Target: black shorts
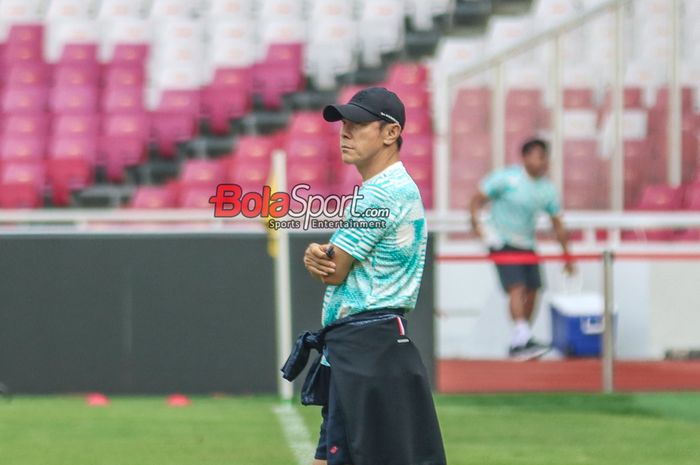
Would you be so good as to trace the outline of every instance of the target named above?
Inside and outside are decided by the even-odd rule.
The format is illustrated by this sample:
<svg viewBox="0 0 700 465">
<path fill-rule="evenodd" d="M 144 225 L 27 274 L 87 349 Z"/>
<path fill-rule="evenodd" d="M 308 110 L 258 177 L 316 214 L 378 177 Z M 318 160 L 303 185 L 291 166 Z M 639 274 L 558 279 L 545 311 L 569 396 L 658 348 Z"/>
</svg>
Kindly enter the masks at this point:
<svg viewBox="0 0 700 465">
<path fill-rule="evenodd" d="M 510 288 L 516 285 L 523 285 L 530 290 L 536 290 L 542 287 L 540 272 L 538 264 L 496 264 L 497 271 L 500 279 L 501 285 L 505 292 L 508 292 Z M 522 249 L 506 245 L 499 249 L 491 249 L 491 254 L 496 255 L 504 253 L 511 254 L 516 254 L 521 253 L 532 257 L 536 253 L 530 249 Z"/>
<path fill-rule="evenodd" d="M 322 421 L 317 449 L 314 457 L 318 460 L 326 460 L 329 465 L 352 465 L 347 444 L 347 440 L 342 412 L 337 401 L 337 395 L 329 378 L 328 404 L 322 407 Z M 333 371 L 330 368 L 326 367 L 329 372 Z"/>
</svg>

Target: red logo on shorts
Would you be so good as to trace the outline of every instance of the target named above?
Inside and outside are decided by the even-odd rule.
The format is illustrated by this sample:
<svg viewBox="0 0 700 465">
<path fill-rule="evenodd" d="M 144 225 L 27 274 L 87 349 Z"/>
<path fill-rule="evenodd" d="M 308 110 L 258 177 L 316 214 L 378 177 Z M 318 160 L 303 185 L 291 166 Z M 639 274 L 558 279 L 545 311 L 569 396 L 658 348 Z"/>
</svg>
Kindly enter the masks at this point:
<svg viewBox="0 0 700 465">
<path fill-rule="evenodd" d="M 338 451 L 338 447 L 336 446 L 332 446 L 330 449 L 330 453 L 332 454 L 336 454 Z"/>
</svg>

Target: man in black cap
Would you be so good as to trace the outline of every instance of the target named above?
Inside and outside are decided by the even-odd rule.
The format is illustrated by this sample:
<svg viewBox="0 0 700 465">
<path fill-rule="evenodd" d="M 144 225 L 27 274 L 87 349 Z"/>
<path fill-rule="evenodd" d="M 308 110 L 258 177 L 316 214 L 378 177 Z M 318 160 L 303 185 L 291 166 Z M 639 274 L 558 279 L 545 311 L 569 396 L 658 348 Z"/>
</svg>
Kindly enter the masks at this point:
<svg viewBox="0 0 700 465">
<path fill-rule="evenodd" d="M 418 188 L 399 159 L 401 133 L 405 123 L 405 106 L 394 93 L 384 88 L 369 88 L 358 92 L 346 105 L 328 105 L 322 113 L 328 122 L 342 121 L 340 141 L 343 162 L 355 165 L 363 180 L 356 209 L 345 209 L 345 224 L 370 219 L 383 221 L 379 227 L 351 226 L 337 230 L 326 244 L 309 244 L 304 255 L 304 264 L 311 275 L 327 285 L 323 303 L 322 320 L 325 337 L 320 369 L 327 384 L 327 400 L 323 403 L 321 432 L 314 465 L 442 465 L 446 463 L 440 431 L 425 368 L 418 352 L 407 333 L 405 314 L 415 307 L 424 266 L 427 238 L 424 210 Z M 378 216 L 375 212 L 387 212 L 385 216 Z"/>
</svg>

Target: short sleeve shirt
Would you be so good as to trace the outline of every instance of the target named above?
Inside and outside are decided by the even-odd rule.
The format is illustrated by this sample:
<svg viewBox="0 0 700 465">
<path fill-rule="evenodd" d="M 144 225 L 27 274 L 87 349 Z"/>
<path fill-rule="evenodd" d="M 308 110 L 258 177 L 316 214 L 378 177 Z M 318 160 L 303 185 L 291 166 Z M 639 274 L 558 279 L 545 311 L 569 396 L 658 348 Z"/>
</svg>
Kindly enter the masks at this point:
<svg viewBox="0 0 700 465">
<path fill-rule="evenodd" d="M 344 216 L 345 221 L 385 220 L 384 227 L 350 227 L 339 229 L 332 235 L 330 242 L 354 257 L 355 261 L 343 283 L 336 286 L 328 286 L 324 295 L 322 318 L 324 327 L 338 319 L 364 311 L 386 308 L 402 308 L 408 310 L 415 308 L 425 261 L 427 235 L 424 211 L 419 190 L 401 162 L 397 162 L 363 183 L 358 192 L 363 196 L 352 209 L 348 204 Z M 376 217 L 385 214 L 384 218 Z"/>
<path fill-rule="evenodd" d="M 556 189 L 551 181 L 545 177 L 535 179 L 529 176 L 524 167 L 519 165 L 515 165 L 494 172 L 485 178 L 480 185 L 480 190 L 491 200 L 490 218 L 487 224 L 487 235 L 492 237 L 492 245 L 506 245 L 527 249 L 534 249 L 537 216 L 542 211 L 552 216 L 560 213 L 560 202 Z"/>
</svg>

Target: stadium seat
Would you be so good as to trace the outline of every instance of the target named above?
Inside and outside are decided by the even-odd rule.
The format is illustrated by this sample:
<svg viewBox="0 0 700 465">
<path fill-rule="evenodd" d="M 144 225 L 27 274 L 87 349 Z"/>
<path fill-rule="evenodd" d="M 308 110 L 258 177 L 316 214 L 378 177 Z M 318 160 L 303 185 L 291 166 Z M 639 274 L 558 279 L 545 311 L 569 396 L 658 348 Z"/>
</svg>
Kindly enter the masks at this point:
<svg viewBox="0 0 700 465">
<path fill-rule="evenodd" d="M 404 160 L 422 160 L 420 161 L 429 160 L 432 162 L 433 156 L 433 136 L 429 134 L 407 134 L 403 136 L 404 142 L 401 151 L 401 159 Z"/>
<path fill-rule="evenodd" d="M 178 179 L 181 186 L 197 186 L 208 187 L 214 190 L 216 186 L 224 181 L 224 173 L 220 162 L 216 160 L 186 160 L 182 165 Z"/>
<path fill-rule="evenodd" d="M 54 85 L 58 87 L 79 86 L 97 86 L 100 81 L 100 67 L 96 62 L 89 64 L 57 64 L 54 68 Z"/>
<path fill-rule="evenodd" d="M 136 87 L 143 88 L 145 80 L 144 70 L 143 66 L 135 65 L 110 65 L 105 66 L 104 73 L 104 86 L 108 89 L 118 87 Z"/>
<path fill-rule="evenodd" d="M 340 19 L 352 20 L 354 15 L 353 6 L 353 2 L 344 0 L 311 0 L 309 8 L 309 18 L 312 23 L 320 25 L 324 22 Z"/>
<path fill-rule="evenodd" d="M 117 18 L 136 18 L 139 16 L 141 8 L 143 2 L 140 0 L 100 0 L 97 12 L 97 20 L 108 21 Z"/>
<path fill-rule="evenodd" d="M 146 60 L 150 52 L 148 44 L 117 44 L 114 48 L 113 54 L 111 58 L 111 63 L 115 65 L 142 65 Z"/>
<path fill-rule="evenodd" d="M 48 7 L 46 13 L 46 18 L 50 21 L 69 19 L 83 19 L 89 17 L 91 4 L 83 0 L 50 0 L 48 3 Z"/>
<path fill-rule="evenodd" d="M 248 86 L 234 87 L 219 87 L 211 86 L 202 90 L 202 110 L 203 116 L 209 120 L 211 131 L 216 134 L 226 134 L 229 130 L 229 122 L 234 119 L 239 119 L 246 115 L 251 109 L 252 105 L 250 92 Z"/>
<path fill-rule="evenodd" d="M 407 135 L 433 135 L 432 119 L 427 110 L 414 109 L 407 112 L 405 125 L 402 134 Z M 456 130 L 458 125 L 463 124 L 464 121 L 454 122 L 453 131 Z"/>
<path fill-rule="evenodd" d="M 185 0 L 152 0 L 151 7 L 148 13 L 149 17 L 156 19 L 169 19 L 188 18 L 193 15 L 192 2 Z"/>
<path fill-rule="evenodd" d="M 177 205 L 177 194 L 172 186 L 138 186 L 129 202 L 129 207 L 137 209 L 150 209 L 173 208 Z"/>
<path fill-rule="evenodd" d="M 28 137 L 45 138 L 48 132 L 49 122 L 47 116 L 39 113 L 35 115 L 23 115 L 7 116 L 2 125 L 2 137 Z"/>
<path fill-rule="evenodd" d="M 35 135 L 28 136 L 5 136 L 0 142 L 0 159 L 2 162 L 11 161 L 38 161 L 44 158 L 46 143 L 46 139 Z"/>
<path fill-rule="evenodd" d="M 47 177 L 52 192 L 53 204 L 60 206 L 65 206 L 70 205 L 70 195 L 72 191 L 83 189 L 91 185 L 94 181 L 94 172 L 93 165 L 87 155 L 76 152 L 71 153 L 57 153 L 56 156 L 47 160 Z"/>
<path fill-rule="evenodd" d="M 20 87 L 20 86 L 47 85 L 49 82 L 50 73 L 48 67 L 43 62 L 22 62 L 8 66 L 7 75 L 4 83 L 9 86 Z"/>
<path fill-rule="evenodd" d="M 159 112 L 153 114 L 151 123 L 153 138 L 156 143 L 158 151 L 162 157 L 171 158 L 175 156 L 177 144 L 191 139 L 196 133 L 197 128 L 193 116 L 188 114 Z"/>
<path fill-rule="evenodd" d="M 276 109 L 281 107 L 281 99 L 283 95 L 303 89 L 305 85 L 302 73 L 302 43 L 280 43 L 269 45 L 265 61 L 256 63 L 253 67 L 253 86 L 254 92 L 260 94 L 264 104 L 267 108 Z"/>
<path fill-rule="evenodd" d="M 99 150 L 105 169 L 107 177 L 111 182 L 118 183 L 124 181 L 125 177 L 124 169 L 128 167 L 135 166 L 144 162 L 146 158 L 146 141 L 138 137 L 113 136 L 102 136 L 100 139 L 100 145 Z"/>
<path fill-rule="evenodd" d="M 352 19 L 341 17 L 332 17 L 321 22 L 310 31 L 310 37 L 306 44 L 306 71 L 313 80 L 316 86 L 321 89 L 330 89 L 336 86 L 336 76 L 352 72 L 357 68 L 356 56 L 357 52 L 357 28 L 355 23 Z"/>
<path fill-rule="evenodd" d="M 185 186 L 178 189 L 177 206 L 181 208 L 194 209 L 210 209 L 213 207 L 209 202 L 210 197 L 215 194 L 215 190 L 210 187 L 193 186 L 189 187 Z"/>
<path fill-rule="evenodd" d="M 249 159 L 247 160 L 234 156 L 232 163 L 230 165 L 230 171 L 225 177 L 233 182 L 240 185 L 244 191 L 251 191 L 260 192 L 263 185 L 269 182 L 270 166 L 270 160 L 262 158 L 255 161 Z"/>
<path fill-rule="evenodd" d="M 294 135 L 288 139 L 284 147 L 287 157 L 288 164 L 295 160 L 302 160 L 310 162 L 314 162 L 324 164 L 329 160 L 328 148 L 329 148 L 327 137 L 323 136 L 319 137 L 315 136 L 304 136 L 300 135 Z"/>
<path fill-rule="evenodd" d="M 253 7 L 257 2 L 254 0 L 209 0 L 204 14 L 207 17 L 212 19 L 223 18 L 232 18 L 248 20 L 253 19 Z"/>
<path fill-rule="evenodd" d="M 78 137 L 82 136 L 89 137 L 98 137 L 100 126 L 100 120 L 97 114 L 91 115 L 55 115 L 52 124 L 52 135 L 55 137 Z"/>
<path fill-rule="evenodd" d="M 386 80 L 389 90 L 394 86 L 425 86 L 428 81 L 428 68 L 418 63 L 409 63 L 402 62 L 392 65 L 387 72 L 387 80 Z"/>
<path fill-rule="evenodd" d="M 400 50 L 404 42 L 404 2 L 400 0 L 363 1 L 358 28 L 363 32 L 360 34 L 362 63 L 368 67 L 377 66 L 381 61 L 381 54 Z"/>
<path fill-rule="evenodd" d="M 35 208 L 43 206 L 43 191 L 45 172 L 43 163 L 39 162 L 30 163 L 24 162 L 19 162 L 9 163 L 5 162 L 0 165 L 0 208 Z"/>
<path fill-rule="evenodd" d="M 328 167 L 326 162 L 304 159 L 290 159 L 287 164 L 288 168 L 287 177 L 287 190 L 290 191 L 297 185 L 302 184 L 307 184 L 310 189 L 298 192 L 303 196 L 311 194 L 318 194 L 325 195 L 328 191 Z"/>
<path fill-rule="evenodd" d="M 97 97 L 98 91 L 96 87 L 89 85 L 76 86 L 56 87 L 52 89 L 50 99 L 50 107 L 52 112 L 60 114 L 92 114 L 97 113 L 98 106 Z"/>
<path fill-rule="evenodd" d="M 566 109 L 574 109 L 593 110 L 595 105 L 594 102 L 594 90 L 591 88 L 570 88 L 572 87 L 563 89 L 563 107 Z"/>
<path fill-rule="evenodd" d="M 303 3 L 296 0 L 260 0 L 260 8 L 259 17 L 264 21 L 270 20 L 275 21 L 298 20 L 302 19 L 303 7 Z"/>
<path fill-rule="evenodd" d="M 43 1 L 41 0 L 3 0 L 0 4 L 0 18 L 11 23 L 17 23 L 38 22 L 41 18 L 41 9 Z"/>
<path fill-rule="evenodd" d="M 100 41 L 101 33 L 98 23 L 92 20 L 86 19 L 73 19 L 50 22 L 47 26 L 47 38 L 45 52 L 46 59 L 52 63 L 60 60 L 65 63 L 82 63 L 87 61 L 95 62 L 97 58 L 97 45 Z"/>
</svg>

